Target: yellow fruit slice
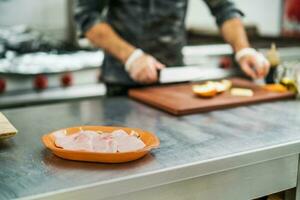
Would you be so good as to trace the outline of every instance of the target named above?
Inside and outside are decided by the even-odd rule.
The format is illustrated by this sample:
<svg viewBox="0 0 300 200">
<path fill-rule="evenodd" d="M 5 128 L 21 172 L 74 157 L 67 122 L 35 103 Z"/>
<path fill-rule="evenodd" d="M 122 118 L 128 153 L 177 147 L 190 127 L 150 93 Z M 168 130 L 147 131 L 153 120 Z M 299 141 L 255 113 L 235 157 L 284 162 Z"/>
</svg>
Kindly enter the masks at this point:
<svg viewBox="0 0 300 200">
<path fill-rule="evenodd" d="M 264 86 L 263 87 L 263 88 L 269 91 L 283 93 L 283 92 L 287 92 L 288 90 L 286 87 L 280 84 L 268 84 Z"/>
<path fill-rule="evenodd" d="M 232 82 L 228 80 L 225 79 L 221 81 L 208 81 L 207 84 L 211 84 L 214 85 L 214 86 L 219 94 L 220 93 L 221 93 L 226 91 L 230 89 L 232 85 Z"/>
<path fill-rule="evenodd" d="M 195 94 L 201 97 L 212 97 L 216 95 L 217 93 L 217 91 L 214 85 L 209 83 L 205 83 L 207 84 L 195 85 L 193 86 L 192 89 L 194 93 Z"/>
<path fill-rule="evenodd" d="M 233 96 L 241 96 L 248 97 L 252 97 L 254 94 L 253 90 L 249 89 L 241 88 L 233 88 L 230 90 L 230 94 Z"/>
<path fill-rule="evenodd" d="M 213 88 L 214 86 L 218 94 L 219 93 L 226 91 L 226 86 L 220 82 L 208 81 L 207 84 L 213 85 Z"/>
<path fill-rule="evenodd" d="M 226 91 L 230 89 L 232 85 L 232 82 L 229 80 L 223 79 L 225 80 L 219 81 L 208 81 L 204 84 L 194 85 L 193 88 L 193 92 L 197 95 L 203 97 L 212 97 L 216 95 L 217 93 L 221 93 Z"/>
<path fill-rule="evenodd" d="M 285 86 L 288 90 L 296 94 L 298 90 L 297 89 L 296 83 L 295 80 L 293 80 L 287 77 L 284 77 L 280 82 L 281 84 Z"/>
<path fill-rule="evenodd" d="M 232 82 L 229 80 L 224 79 L 220 82 L 225 86 L 225 90 L 229 90 L 232 86 Z"/>
</svg>

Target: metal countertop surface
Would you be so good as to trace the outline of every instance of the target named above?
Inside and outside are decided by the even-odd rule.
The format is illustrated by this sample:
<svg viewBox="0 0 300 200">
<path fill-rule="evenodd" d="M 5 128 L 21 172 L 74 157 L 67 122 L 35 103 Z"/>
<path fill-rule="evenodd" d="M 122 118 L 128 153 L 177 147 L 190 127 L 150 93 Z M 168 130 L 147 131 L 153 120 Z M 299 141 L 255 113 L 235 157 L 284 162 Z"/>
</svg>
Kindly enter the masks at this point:
<svg viewBox="0 0 300 200">
<path fill-rule="evenodd" d="M 296 101 L 283 101 L 242 107 L 180 117 L 175 117 L 124 97 L 117 97 L 113 98 L 101 98 L 57 104 L 1 110 L 19 131 L 14 138 L 0 142 L 0 199 L 7 199 L 25 197 L 32 197 L 36 195 L 45 195 L 64 192 L 74 189 L 78 190 L 98 185 L 99 187 L 120 182 L 136 181 L 136 190 L 159 185 L 208 174 L 237 167 L 295 154 L 300 152 L 300 103 Z M 61 128 L 80 125 L 110 125 L 136 127 L 148 130 L 157 134 L 161 141 L 161 147 L 140 160 L 122 164 L 108 164 L 68 161 L 57 157 L 44 147 L 41 141 L 41 135 Z M 124 186 L 123 192 L 130 190 Z"/>
</svg>

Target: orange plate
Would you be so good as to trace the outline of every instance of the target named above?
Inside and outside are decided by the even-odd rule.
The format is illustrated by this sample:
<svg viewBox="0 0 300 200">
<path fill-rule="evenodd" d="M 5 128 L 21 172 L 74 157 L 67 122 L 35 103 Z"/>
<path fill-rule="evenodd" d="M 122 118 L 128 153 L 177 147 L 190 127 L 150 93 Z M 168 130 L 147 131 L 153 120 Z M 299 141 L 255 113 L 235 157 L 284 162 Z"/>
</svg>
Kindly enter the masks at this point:
<svg viewBox="0 0 300 200">
<path fill-rule="evenodd" d="M 129 133 L 133 130 L 137 132 L 140 136 L 140 139 L 144 142 L 146 146 L 142 149 L 135 151 L 128 152 L 106 153 L 93 152 L 81 151 L 75 151 L 67 150 L 57 147 L 54 142 L 55 139 L 52 132 L 43 136 L 42 140 L 45 146 L 51 150 L 54 154 L 62 158 L 71 160 L 86 161 L 96 162 L 111 163 L 119 163 L 131 161 L 135 160 L 142 157 L 148 153 L 152 149 L 158 147 L 160 143 L 158 138 L 153 134 L 149 132 L 140 129 L 132 128 L 119 127 L 97 126 L 82 126 L 80 127 L 72 127 L 64 129 L 58 131 L 65 130 L 68 135 L 73 134 L 82 130 L 86 130 L 99 131 L 111 133 L 115 130 L 121 129 Z"/>
</svg>

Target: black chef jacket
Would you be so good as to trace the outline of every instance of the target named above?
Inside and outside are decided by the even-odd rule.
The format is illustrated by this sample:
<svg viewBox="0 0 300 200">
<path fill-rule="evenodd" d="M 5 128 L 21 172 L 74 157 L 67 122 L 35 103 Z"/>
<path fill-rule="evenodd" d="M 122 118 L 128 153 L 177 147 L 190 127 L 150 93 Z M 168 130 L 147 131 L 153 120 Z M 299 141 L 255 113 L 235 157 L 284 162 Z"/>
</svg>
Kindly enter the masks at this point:
<svg viewBox="0 0 300 200">
<path fill-rule="evenodd" d="M 116 32 L 124 39 L 136 47 L 141 49 L 147 53 L 153 56 L 165 65 L 170 66 L 183 65 L 182 47 L 186 44 L 185 25 L 185 19 L 187 8 L 188 0 L 77 0 L 75 4 L 75 10 L 74 14 L 79 32 L 82 36 L 93 26 L 98 23 L 105 22 L 111 25 Z M 135 86 L 139 85 L 131 79 L 129 75 L 125 70 L 123 64 L 111 55 L 105 53 L 105 56 L 102 68 L 102 80 L 109 84 L 114 84 L 126 86 Z M 232 1 L 226 0 L 204 0 L 208 6 L 218 25 L 221 26 L 223 22 L 229 19 L 242 16 L 242 12 L 236 8 Z"/>
</svg>

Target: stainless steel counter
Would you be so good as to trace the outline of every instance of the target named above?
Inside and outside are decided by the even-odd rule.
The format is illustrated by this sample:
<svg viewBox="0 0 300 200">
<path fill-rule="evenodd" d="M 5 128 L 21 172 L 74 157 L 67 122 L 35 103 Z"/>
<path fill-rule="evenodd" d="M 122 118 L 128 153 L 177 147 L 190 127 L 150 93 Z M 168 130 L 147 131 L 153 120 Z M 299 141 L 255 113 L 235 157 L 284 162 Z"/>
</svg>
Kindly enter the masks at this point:
<svg viewBox="0 0 300 200">
<path fill-rule="evenodd" d="M 203 181 L 194 188 L 195 193 L 192 199 L 197 199 L 196 192 L 206 187 L 207 194 L 216 195 L 210 186 L 217 185 L 211 175 L 217 175 L 228 182 L 222 183 L 222 187 L 229 186 L 234 180 L 246 189 L 233 189 L 244 193 L 230 199 L 245 199 L 257 197 L 266 193 L 276 192 L 296 186 L 297 177 L 298 155 L 300 151 L 300 104 L 296 101 L 290 101 L 270 103 L 180 117 L 175 117 L 130 100 L 124 97 L 116 98 L 103 98 L 45 106 L 40 106 L 6 110 L 1 110 L 20 131 L 15 138 L 0 142 L 0 199 L 25 198 L 76 199 L 122 199 L 122 195 L 127 195 L 125 199 L 137 199 L 130 193 L 145 191 L 149 199 L 168 199 L 163 196 L 159 198 L 154 195 L 168 191 L 179 198 L 180 193 L 165 187 L 172 185 L 182 189 L 181 181 L 197 181 L 199 177 Z M 41 136 L 51 131 L 65 127 L 78 125 L 112 125 L 137 127 L 151 131 L 157 134 L 161 141 L 161 147 L 145 157 L 133 162 L 121 164 L 106 164 L 77 162 L 60 159 L 44 148 L 41 142 Z M 186 185 L 192 192 L 192 182 Z M 246 172 L 256 176 L 244 177 Z M 225 195 L 214 199 L 228 199 Z M 160 187 L 165 190 L 156 189 Z M 235 169 L 240 171 L 231 171 Z"/>
</svg>

